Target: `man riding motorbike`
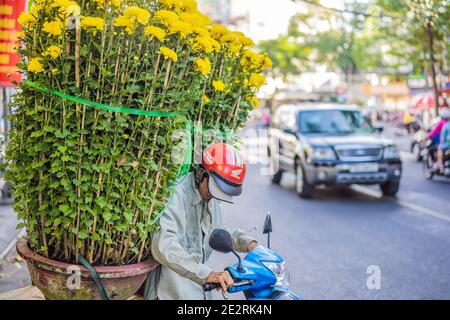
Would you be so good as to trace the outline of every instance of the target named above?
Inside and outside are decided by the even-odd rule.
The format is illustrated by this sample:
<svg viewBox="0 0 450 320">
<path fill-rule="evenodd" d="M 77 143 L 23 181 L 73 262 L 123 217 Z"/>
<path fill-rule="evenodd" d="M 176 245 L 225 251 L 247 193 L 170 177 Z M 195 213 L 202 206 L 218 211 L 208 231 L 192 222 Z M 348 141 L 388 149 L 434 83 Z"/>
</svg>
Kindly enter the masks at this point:
<svg viewBox="0 0 450 320">
<path fill-rule="evenodd" d="M 241 194 L 246 171 L 245 163 L 238 151 L 227 144 L 220 143 L 211 145 L 204 150 L 202 156 L 202 164 L 196 168 L 195 172 L 188 174 L 178 183 L 160 221 L 160 230 L 152 237 L 152 257 L 162 265 L 150 274 L 146 282 L 145 295 L 146 299 L 176 300 L 211 299 L 210 293 L 205 293 L 202 286 L 207 283 L 218 283 L 224 291 L 233 285 L 233 280 L 228 272 L 215 272 L 205 264 L 212 253 L 209 243 L 209 237 L 213 230 L 223 226 L 222 211 L 218 202 L 222 201 L 232 203 L 233 197 Z M 257 242 L 243 231 L 238 229 L 231 233 L 237 251 L 248 252 L 257 246 Z"/>
<path fill-rule="evenodd" d="M 440 143 L 438 147 L 437 158 L 437 170 L 441 172 L 445 171 L 444 170 L 444 158 L 445 154 L 449 149 L 450 151 L 450 121 L 449 121 L 443 126 L 442 131 L 440 137 Z"/>
<path fill-rule="evenodd" d="M 450 115 L 450 109 L 446 108 L 443 108 L 440 113 L 441 120 L 435 125 L 432 131 L 428 133 L 428 138 L 433 141 L 433 144 L 437 145 L 439 144 L 440 136 L 443 126 L 449 121 Z"/>
</svg>

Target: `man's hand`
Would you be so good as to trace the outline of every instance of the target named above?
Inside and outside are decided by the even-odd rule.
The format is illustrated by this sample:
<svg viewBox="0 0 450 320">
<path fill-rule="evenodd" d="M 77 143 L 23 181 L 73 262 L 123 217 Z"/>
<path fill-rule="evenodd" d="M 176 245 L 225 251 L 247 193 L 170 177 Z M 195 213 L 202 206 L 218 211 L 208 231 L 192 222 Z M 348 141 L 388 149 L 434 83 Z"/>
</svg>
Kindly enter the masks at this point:
<svg viewBox="0 0 450 320">
<path fill-rule="evenodd" d="M 225 272 L 212 272 L 209 276 L 206 281 L 208 283 L 217 283 L 221 285 L 223 291 L 226 292 L 228 288 L 232 286 L 234 282 L 228 271 L 223 271 Z"/>
<path fill-rule="evenodd" d="M 258 242 L 254 241 L 252 241 L 248 246 L 247 251 L 249 252 L 253 250 L 254 248 L 258 246 Z"/>
</svg>

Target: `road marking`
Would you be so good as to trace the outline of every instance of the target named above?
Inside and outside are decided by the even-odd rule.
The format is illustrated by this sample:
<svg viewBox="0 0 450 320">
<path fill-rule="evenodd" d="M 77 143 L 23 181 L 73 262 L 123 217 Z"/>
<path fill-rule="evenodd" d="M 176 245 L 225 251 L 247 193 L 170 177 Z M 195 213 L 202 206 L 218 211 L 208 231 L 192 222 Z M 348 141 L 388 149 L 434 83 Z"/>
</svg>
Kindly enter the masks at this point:
<svg viewBox="0 0 450 320">
<path fill-rule="evenodd" d="M 410 202 L 405 200 L 392 198 L 388 200 L 395 203 L 396 203 L 403 207 L 410 209 L 419 213 L 427 215 L 445 221 L 450 222 L 450 216 L 446 215 L 430 209 Z M 352 189 L 356 191 L 378 199 L 384 198 L 383 197 L 382 193 L 364 186 L 358 185 L 352 185 Z"/>
</svg>

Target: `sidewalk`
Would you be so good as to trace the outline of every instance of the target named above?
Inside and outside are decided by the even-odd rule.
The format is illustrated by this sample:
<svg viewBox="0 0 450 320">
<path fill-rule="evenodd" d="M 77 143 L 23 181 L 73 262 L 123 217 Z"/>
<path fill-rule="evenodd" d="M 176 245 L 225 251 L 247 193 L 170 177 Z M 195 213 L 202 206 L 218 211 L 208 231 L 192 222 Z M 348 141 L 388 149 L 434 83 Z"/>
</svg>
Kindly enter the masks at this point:
<svg viewBox="0 0 450 320">
<path fill-rule="evenodd" d="M 6 254 L 4 258 L 0 260 L 0 293 L 2 293 L 27 286 L 31 284 L 26 264 L 17 253 L 14 246 L 12 250 Z M 2 254 L 7 247 L 16 236 L 18 234 L 18 230 L 16 230 L 17 221 L 17 217 L 10 205 L 0 206 L 0 254 Z"/>
</svg>

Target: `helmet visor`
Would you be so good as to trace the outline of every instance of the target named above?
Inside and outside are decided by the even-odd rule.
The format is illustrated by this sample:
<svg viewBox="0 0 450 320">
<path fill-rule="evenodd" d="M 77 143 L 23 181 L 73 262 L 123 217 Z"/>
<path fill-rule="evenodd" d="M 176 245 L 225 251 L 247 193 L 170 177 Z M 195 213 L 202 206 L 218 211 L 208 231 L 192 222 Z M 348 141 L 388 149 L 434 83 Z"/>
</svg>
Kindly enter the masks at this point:
<svg viewBox="0 0 450 320">
<path fill-rule="evenodd" d="M 233 197 L 241 194 L 242 190 L 242 186 L 233 186 L 225 182 L 213 174 L 211 174 L 208 183 L 209 190 L 211 194 L 215 199 L 226 202 L 233 203 Z"/>
</svg>

